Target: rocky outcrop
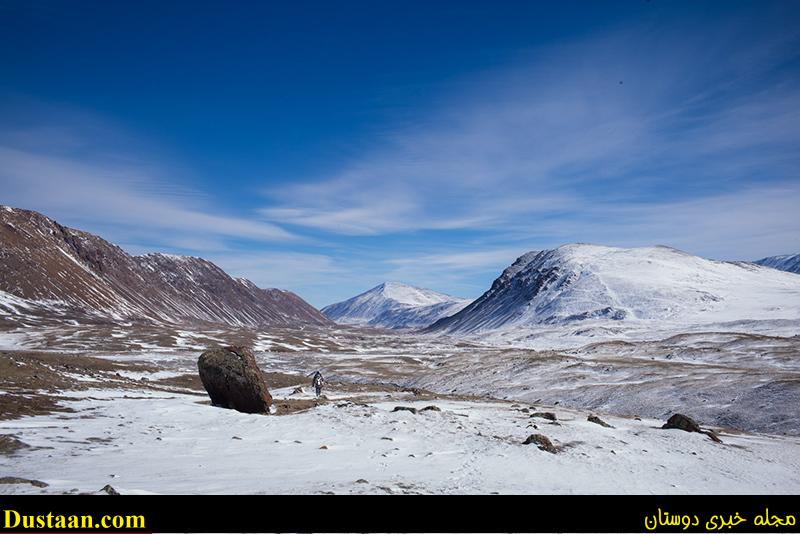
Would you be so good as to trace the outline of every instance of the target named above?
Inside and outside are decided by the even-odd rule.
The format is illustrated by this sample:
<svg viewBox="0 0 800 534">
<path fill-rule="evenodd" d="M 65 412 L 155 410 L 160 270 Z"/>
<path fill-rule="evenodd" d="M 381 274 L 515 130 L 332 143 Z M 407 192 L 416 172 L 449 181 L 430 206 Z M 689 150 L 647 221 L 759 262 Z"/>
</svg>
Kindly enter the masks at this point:
<svg viewBox="0 0 800 534">
<path fill-rule="evenodd" d="M 203 353 L 198 360 L 198 367 L 201 380 L 214 405 L 247 413 L 269 413 L 272 402 L 272 398 L 270 394 L 262 372 L 258 367 L 251 351 L 245 347 L 228 347 L 209 350 Z"/>
</svg>

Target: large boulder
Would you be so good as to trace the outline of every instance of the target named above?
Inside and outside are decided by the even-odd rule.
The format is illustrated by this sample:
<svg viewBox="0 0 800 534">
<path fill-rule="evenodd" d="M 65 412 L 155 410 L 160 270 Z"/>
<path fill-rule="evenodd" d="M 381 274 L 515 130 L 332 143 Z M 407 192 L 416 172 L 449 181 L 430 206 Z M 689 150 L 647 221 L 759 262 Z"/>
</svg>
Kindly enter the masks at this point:
<svg viewBox="0 0 800 534">
<path fill-rule="evenodd" d="M 269 413 L 272 399 L 262 373 L 258 367 L 251 351 L 245 347 L 238 346 L 213 349 L 203 352 L 198 361 L 198 367 L 201 380 L 214 405 L 247 413 Z"/>
</svg>

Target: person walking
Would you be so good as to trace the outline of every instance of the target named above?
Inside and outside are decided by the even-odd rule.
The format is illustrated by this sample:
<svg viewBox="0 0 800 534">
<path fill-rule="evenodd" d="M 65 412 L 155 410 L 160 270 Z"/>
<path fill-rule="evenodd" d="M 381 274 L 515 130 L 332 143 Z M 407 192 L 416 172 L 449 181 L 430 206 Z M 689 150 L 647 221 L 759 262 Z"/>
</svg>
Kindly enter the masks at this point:
<svg viewBox="0 0 800 534">
<path fill-rule="evenodd" d="M 320 397 L 324 383 L 324 378 L 320 371 L 316 371 L 313 376 L 312 381 L 312 386 L 314 387 L 317 397 Z"/>
</svg>

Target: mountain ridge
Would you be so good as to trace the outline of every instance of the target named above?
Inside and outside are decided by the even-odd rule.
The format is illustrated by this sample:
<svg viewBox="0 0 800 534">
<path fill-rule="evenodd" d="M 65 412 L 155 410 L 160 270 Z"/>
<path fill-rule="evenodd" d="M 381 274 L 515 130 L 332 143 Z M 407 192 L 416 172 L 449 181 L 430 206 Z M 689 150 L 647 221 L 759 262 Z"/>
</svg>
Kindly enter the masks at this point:
<svg viewBox="0 0 800 534">
<path fill-rule="evenodd" d="M 757 260 L 752 263 L 780 270 L 797 274 L 800 274 L 800 253 L 792 254 L 773 256 L 768 257 Z"/>
<path fill-rule="evenodd" d="M 439 320 L 426 329 L 431 332 L 467 333 L 494 330 L 514 326 L 567 324 L 590 320 L 639 322 L 654 321 L 669 323 L 713 322 L 766 317 L 800 319 L 800 281 L 785 273 L 746 262 L 727 262 L 704 259 L 670 247 L 658 246 L 626 249 L 587 244 L 567 244 L 552 250 L 534 251 L 522 255 L 498 277 L 484 294 L 471 304 L 452 316 Z M 740 283 L 739 294 L 730 288 Z"/>
<path fill-rule="evenodd" d="M 251 282 L 234 279 L 213 263 L 200 257 L 160 253 L 151 253 L 135 256 L 98 236 L 81 230 L 69 228 L 38 212 L 2 206 L 0 210 L 0 291 L 8 295 L 0 299 L 0 310 L 19 315 L 21 304 L 32 315 L 62 315 L 87 320 L 121 321 L 128 320 L 152 323 L 206 323 L 236 326 L 288 325 L 297 323 L 322 325 L 330 323 L 320 312 L 293 293 L 277 289 L 261 289 Z"/>
</svg>

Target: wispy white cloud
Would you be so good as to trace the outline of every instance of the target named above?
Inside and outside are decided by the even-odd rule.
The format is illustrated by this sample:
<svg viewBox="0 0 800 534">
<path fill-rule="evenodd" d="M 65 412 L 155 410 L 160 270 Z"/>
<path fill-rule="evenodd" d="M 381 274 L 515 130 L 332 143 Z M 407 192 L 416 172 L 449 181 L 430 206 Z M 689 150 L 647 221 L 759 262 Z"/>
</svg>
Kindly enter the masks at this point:
<svg viewBox="0 0 800 534">
<path fill-rule="evenodd" d="M 784 252 L 800 250 L 800 225 L 797 214 L 800 203 L 800 182 L 789 182 L 749 188 L 744 190 L 698 199 L 648 205 L 632 205 L 616 207 L 613 213 L 616 219 L 597 236 L 607 243 L 618 243 L 624 246 L 646 245 L 655 243 L 666 244 L 695 253 L 718 259 L 751 260 Z"/>
<path fill-rule="evenodd" d="M 471 269 L 504 265 L 520 255 L 520 248 L 512 247 L 473 251 L 453 251 L 449 252 L 388 259 L 386 263 L 400 267 L 415 266 L 421 269 L 442 268 L 453 270 Z"/>
<path fill-rule="evenodd" d="M 723 21 L 715 28 L 705 27 L 676 35 L 667 28 L 621 31 L 547 49 L 532 51 L 519 65 L 483 75 L 444 106 L 395 131 L 362 156 L 324 179 L 271 191 L 262 214 L 270 220 L 341 235 L 380 235 L 423 230 L 486 231 L 505 242 L 511 235 L 536 241 L 546 231 L 553 237 L 602 235 L 618 243 L 628 233 L 650 241 L 668 240 L 701 253 L 731 256 L 764 249 L 764 236 L 800 232 L 799 220 L 769 193 L 759 188 L 798 180 L 800 162 L 800 82 L 780 70 L 798 58 L 799 33 L 750 36 L 747 46 L 739 42 L 744 25 Z M 726 223 L 714 210 L 728 209 L 733 198 L 749 225 Z M 715 231 L 682 233 L 684 224 Z M 775 238 L 768 242 L 782 251 L 791 245 Z M 759 202 L 745 201 L 755 194 Z"/>
<path fill-rule="evenodd" d="M 248 217 L 229 215 L 192 191 L 176 187 L 165 178 L 165 169 L 156 169 L 152 163 L 138 164 L 134 161 L 116 162 L 48 154 L 47 151 L 0 146 L 0 181 L 3 186 L 0 201 L 19 207 L 36 209 L 54 217 L 61 216 L 70 220 L 92 224 L 100 221 L 104 226 L 124 225 L 126 234 L 144 233 L 152 237 L 156 231 L 166 232 L 161 238 L 199 244 L 216 237 L 239 238 L 267 241 L 287 241 L 297 239 L 293 234 L 274 224 Z"/>
</svg>

